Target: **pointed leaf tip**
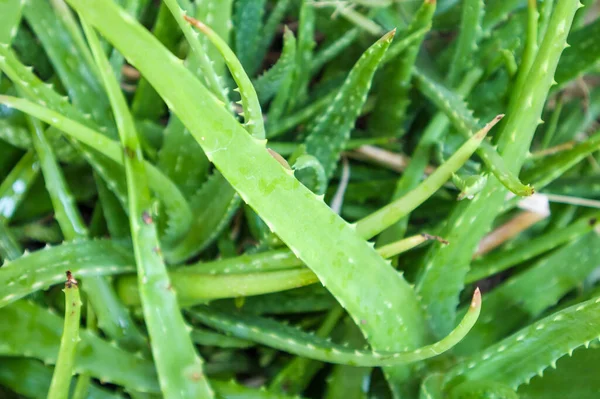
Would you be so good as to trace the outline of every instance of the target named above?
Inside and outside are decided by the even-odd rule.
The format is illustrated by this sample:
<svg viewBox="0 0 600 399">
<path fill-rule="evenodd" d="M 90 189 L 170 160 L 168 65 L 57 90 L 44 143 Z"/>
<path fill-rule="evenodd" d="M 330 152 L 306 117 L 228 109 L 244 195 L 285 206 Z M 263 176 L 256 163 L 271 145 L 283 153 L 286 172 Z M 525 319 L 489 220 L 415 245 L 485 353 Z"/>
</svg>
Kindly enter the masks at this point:
<svg viewBox="0 0 600 399">
<path fill-rule="evenodd" d="M 206 33 L 207 32 L 209 28 L 202 22 L 196 19 L 184 14 L 183 17 L 186 21 L 204 33 Z"/>
<path fill-rule="evenodd" d="M 472 309 L 477 309 L 481 307 L 481 304 L 482 302 L 480 289 L 477 287 L 474 292 L 473 295 L 470 307 Z"/>
<path fill-rule="evenodd" d="M 394 29 L 386 33 L 382 38 L 384 41 L 387 40 L 391 41 L 394 37 L 396 33 L 397 29 L 395 27 Z"/>
</svg>

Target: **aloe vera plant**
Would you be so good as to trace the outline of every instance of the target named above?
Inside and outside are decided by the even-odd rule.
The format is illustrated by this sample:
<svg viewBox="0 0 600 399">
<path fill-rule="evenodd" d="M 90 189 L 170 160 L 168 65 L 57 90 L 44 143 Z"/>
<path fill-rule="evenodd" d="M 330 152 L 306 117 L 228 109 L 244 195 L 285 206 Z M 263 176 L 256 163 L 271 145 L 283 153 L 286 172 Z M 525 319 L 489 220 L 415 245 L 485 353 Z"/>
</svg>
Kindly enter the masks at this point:
<svg viewBox="0 0 600 399">
<path fill-rule="evenodd" d="M 501 398 L 594 397 L 600 331 L 597 256 L 599 201 L 600 48 L 595 40 L 600 26 L 600 10 L 595 1 L 475 0 L 364 1 L 180 0 L 115 2 L 111 0 L 0 0 L 0 319 L 0 392 L 8 397 L 95 398 L 155 397 L 176 398 Z"/>
</svg>

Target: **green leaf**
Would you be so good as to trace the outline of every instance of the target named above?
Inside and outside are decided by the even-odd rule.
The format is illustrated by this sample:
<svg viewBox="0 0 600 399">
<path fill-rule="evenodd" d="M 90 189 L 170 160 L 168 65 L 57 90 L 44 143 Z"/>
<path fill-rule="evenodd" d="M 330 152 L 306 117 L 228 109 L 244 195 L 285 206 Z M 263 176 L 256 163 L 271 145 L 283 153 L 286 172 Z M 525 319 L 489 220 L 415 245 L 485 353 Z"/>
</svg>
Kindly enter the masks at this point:
<svg viewBox="0 0 600 399">
<path fill-rule="evenodd" d="M 80 340 L 79 336 L 79 332 L 81 308 L 81 303 L 77 281 L 72 277 L 71 272 L 67 272 L 67 279 L 64 290 L 65 296 L 65 318 L 60 348 L 48 394 L 48 399 L 61 399 L 67 397 L 73 372 L 77 344 Z"/>
<path fill-rule="evenodd" d="M 331 363 L 365 367 L 374 367 L 389 366 L 413 362 L 436 356 L 451 348 L 465 336 L 474 324 L 480 312 L 481 300 L 478 290 L 474 295 L 470 310 L 452 333 L 439 342 L 413 350 L 404 352 L 389 352 L 361 350 L 338 345 L 316 335 L 309 334 L 289 326 L 268 319 L 240 314 L 229 314 L 206 307 L 198 308 L 190 314 L 203 323 L 231 334 L 237 337 L 250 340 L 304 357 Z"/>
<path fill-rule="evenodd" d="M 555 366 L 555 362 L 563 356 L 582 346 L 587 346 L 600 335 L 600 298 L 595 298 L 551 315 L 519 331 L 505 339 L 475 355 L 468 357 L 452 368 L 447 377 L 447 382 L 457 377 L 471 381 L 476 380 L 491 380 L 508 385 L 514 389 L 525 383 L 529 382 L 534 376 L 550 366 Z"/>
<path fill-rule="evenodd" d="M 315 125 L 308 135 L 305 142 L 307 153 L 316 157 L 323 167 L 327 178 L 331 178 L 345 142 L 349 139 L 351 130 L 363 106 L 370 88 L 373 76 L 393 38 L 395 30 L 385 35 L 368 49 L 355 64 L 346 79 L 342 87 L 336 95 L 333 101 L 322 116 L 317 120 Z"/>
<path fill-rule="evenodd" d="M 201 399 L 212 399 L 215 395 L 204 377 L 203 361 L 197 353 L 182 315 L 161 255 L 157 229 L 152 218 L 152 204 L 145 163 L 133 118 L 129 111 L 126 101 L 114 76 L 110 65 L 92 28 L 83 22 L 84 29 L 99 70 L 114 113 L 121 142 L 124 152 L 124 161 L 127 180 L 130 224 L 144 318 L 149 333 L 152 352 L 163 394 L 169 397 L 193 397 Z"/>
<path fill-rule="evenodd" d="M 0 43 L 10 44 L 16 35 L 21 19 L 21 14 L 22 2 L 19 0 L 5 0 L 0 3 Z"/>
<path fill-rule="evenodd" d="M 292 31 L 286 29 L 284 33 L 284 42 L 282 51 L 280 57 L 274 65 L 255 80 L 253 84 L 259 97 L 260 103 L 264 104 L 270 100 L 280 89 L 284 81 L 290 73 L 294 70 L 296 53 L 296 41 Z"/>
</svg>

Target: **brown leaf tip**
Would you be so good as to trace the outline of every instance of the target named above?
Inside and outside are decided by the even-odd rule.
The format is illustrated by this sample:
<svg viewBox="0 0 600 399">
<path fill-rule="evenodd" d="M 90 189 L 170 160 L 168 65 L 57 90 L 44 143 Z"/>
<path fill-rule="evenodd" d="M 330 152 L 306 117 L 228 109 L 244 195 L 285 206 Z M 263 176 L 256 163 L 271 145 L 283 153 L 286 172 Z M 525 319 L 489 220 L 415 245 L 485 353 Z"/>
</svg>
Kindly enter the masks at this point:
<svg viewBox="0 0 600 399">
<path fill-rule="evenodd" d="M 183 15 L 183 18 L 189 23 L 193 26 L 204 32 L 206 32 L 208 28 L 204 23 L 194 18 L 190 17 L 187 15 Z"/>
<path fill-rule="evenodd" d="M 427 233 L 423 233 L 421 234 L 425 239 L 430 240 L 435 240 L 445 245 L 448 245 L 449 243 L 450 242 L 446 240 L 441 237 L 433 235 L 431 235 Z"/>
<path fill-rule="evenodd" d="M 480 307 L 482 302 L 480 289 L 477 287 L 474 292 L 471 303 L 470 307 L 473 309 L 476 309 Z"/>
<path fill-rule="evenodd" d="M 66 279 L 65 286 L 68 288 L 70 288 L 74 286 L 77 286 L 78 284 L 77 280 L 74 278 L 71 272 L 72 271 L 66 271 L 66 275 L 67 281 Z"/>
</svg>

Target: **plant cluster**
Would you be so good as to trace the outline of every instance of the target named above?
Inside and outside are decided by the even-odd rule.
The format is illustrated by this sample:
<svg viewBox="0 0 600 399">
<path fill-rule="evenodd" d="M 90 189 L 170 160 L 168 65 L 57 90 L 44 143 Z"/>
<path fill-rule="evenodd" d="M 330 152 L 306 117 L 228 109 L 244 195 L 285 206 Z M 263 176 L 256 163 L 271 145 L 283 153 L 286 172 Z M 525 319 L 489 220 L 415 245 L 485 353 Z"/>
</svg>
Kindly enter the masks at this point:
<svg viewBox="0 0 600 399">
<path fill-rule="evenodd" d="M 597 398 L 600 394 L 600 287 L 598 283 L 600 168 L 600 6 L 593 0 L 277 0 L 0 0 L 0 269 L 0 396 L 18 398 L 117 398 L 274 399 L 297 398 L 354 399 Z"/>
</svg>

